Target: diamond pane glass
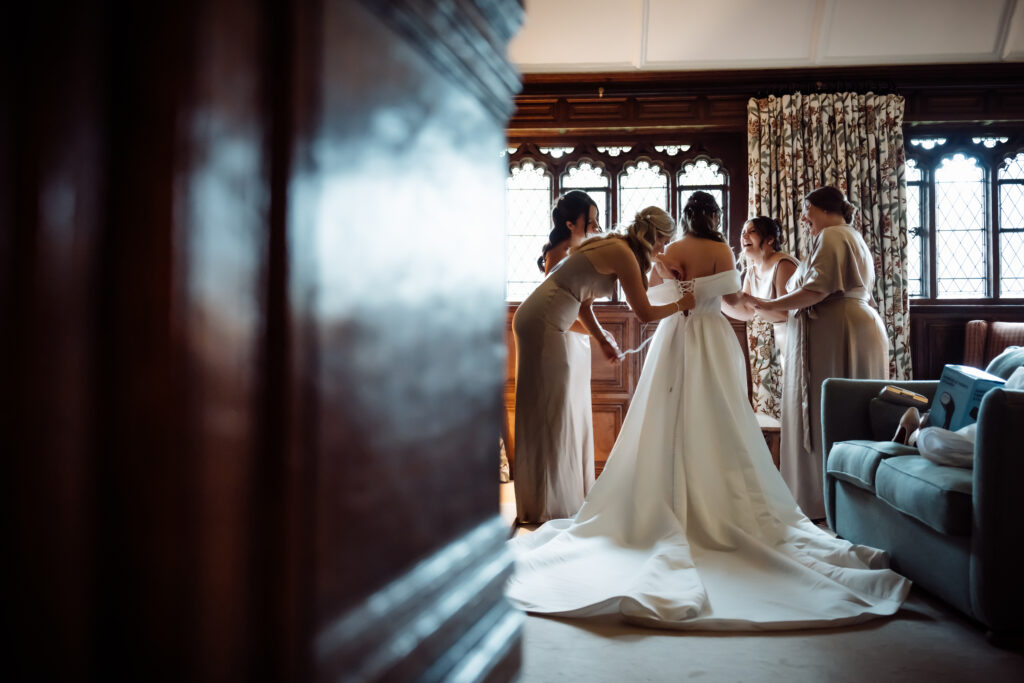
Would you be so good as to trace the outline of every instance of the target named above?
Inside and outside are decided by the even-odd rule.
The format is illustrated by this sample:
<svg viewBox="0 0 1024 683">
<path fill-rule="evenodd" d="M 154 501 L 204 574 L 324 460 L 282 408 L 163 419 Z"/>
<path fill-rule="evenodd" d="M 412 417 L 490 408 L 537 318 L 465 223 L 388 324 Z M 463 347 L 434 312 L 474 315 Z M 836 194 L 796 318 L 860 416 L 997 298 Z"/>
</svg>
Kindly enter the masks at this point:
<svg viewBox="0 0 1024 683">
<path fill-rule="evenodd" d="M 1012 158 L 1006 159 L 1004 163 L 998 170 L 998 180 L 1013 179 L 1024 180 L 1024 152 Z"/>
<path fill-rule="evenodd" d="M 911 139 L 911 144 L 915 146 L 919 146 L 927 150 L 931 150 L 937 146 L 943 145 L 947 142 L 945 138 L 919 138 L 917 139 Z"/>
<path fill-rule="evenodd" d="M 999 183 L 1000 232 L 1000 297 L 1024 297 L 1024 184 L 1010 183 Z"/>
<path fill-rule="evenodd" d="M 907 215 L 908 233 L 907 256 L 908 282 L 908 292 L 910 297 L 919 297 L 923 296 L 922 285 L 922 242 L 920 234 L 921 224 L 921 189 L 919 185 L 907 185 Z"/>
<path fill-rule="evenodd" d="M 684 189 L 679 192 L 679 202 L 680 212 L 681 212 L 691 194 L 697 190 L 693 189 Z M 703 189 L 714 197 L 720 208 L 723 207 L 723 191 L 720 189 L 710 189 Z"/>
<path fill-rule="evenodd" d="M 604 169 L 595 166 L 588 162 L 584 161 L 568 168 L 562 177 L 561 187 L 565 190 L 573 189 L 606 188 L 610 186 L 610 179 Z"/>
<path fill-rule="evenodd" d="M 536 263 L 550 231 L 550 219 L 552 180 L 542 167 L 535 166 L 532 162 L 524 162 L 521 166 L 512 168 L 506 182 L 506 274 L 507 278 L 506 297 L 508 301 L 521 301 L 543 280 L 543 274 L 539 271 Z"/>
<path fill-rule="evenodd" d="M 718 165 L 702 159 L 695 162 L 687 163 L 680 172 L 678 180 L 680 186 L 689 185 L 695 185 L 699 186 L 708 185 L 725 185 L 725 175 L 721 173 Z"/>
<path fill-rule="evenodd" d="M 1008 137 L 974 137 L 971 141 L 975 144 L 980 144 L 989 149 L 993 148 L 998 144 L 1004 143 L 1008 141 Z"/>
<path fill-rule="evenodd" d="M 670 156 L 675 156 L 682 152 L 688 151 L 691 146 L 689 145 L 656 145 L 655 150 L 666 154 Z"/>
<path fill-rule="evenodd" d="M 935 172 L 936 258 L 937 296 L 941 298 L 965 298 L 986 296 L 986 222 L 983 171 L 977 164 L 977 159 L 958 154 L 945 159 Z"/>
<path fill-rule="evenodd" d="M 632 220 L 636 213 L 649 206 L 656 206 L 668 211 L 668 176 L 657 166 L 645 161 L 639 161 L 634 164 L 627 165 L 619 177 L 619 223 L 627 223 Z"/>
<path fill-rule="evenodd" d="M 605 170 L 586 161 L 582 161 L 567 168 L 561 177 L 561 189 L 563 193 L 573 189 L 579 189 L 584 191 L 594 200 L 598 207 L 598 223 L 603 228 L 607 228 L 610 206 L 610 195 L 611 179 Z"/>
<path fill-rule="evenodd" d="M 596 149 L 600 152 L 604 153 L 612 157 L 616 157 L 626 152 L 628 152 L 633 148 L 630 146 L 598 146 Z"/>
<path fill-rule="evenodd" d="M 572 153 L 575 148 L 573 147 L 538 147 L 539 151 L 556 159 L 560 158 L 566 154 Z"/>
<path fill-rule="evenodd" d="M 905 171 L 906 182 L 918 182 L 922 180 L 922 173 L 916 160 L 912 159 L 907 159 L 906 164 L 906 173 Z"/>
</svg>

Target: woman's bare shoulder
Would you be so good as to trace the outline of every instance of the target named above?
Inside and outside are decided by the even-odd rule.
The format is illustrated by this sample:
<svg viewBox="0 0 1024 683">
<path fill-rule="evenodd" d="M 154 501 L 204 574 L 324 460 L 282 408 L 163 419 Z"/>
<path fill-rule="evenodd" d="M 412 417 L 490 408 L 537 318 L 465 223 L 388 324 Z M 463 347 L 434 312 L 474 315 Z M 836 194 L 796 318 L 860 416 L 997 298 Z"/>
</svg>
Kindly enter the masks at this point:
<svg viewBox="0 0 1024 683">
<path fill-rule="evenodd" d="M 715 257 L 716 267 L 716 272 L 720 272 L 729 269 L 735 269 L 736 265 L 735 256 L 729 244 L 725 242 L 715 242 L 712 248 Z"/>
</svg>

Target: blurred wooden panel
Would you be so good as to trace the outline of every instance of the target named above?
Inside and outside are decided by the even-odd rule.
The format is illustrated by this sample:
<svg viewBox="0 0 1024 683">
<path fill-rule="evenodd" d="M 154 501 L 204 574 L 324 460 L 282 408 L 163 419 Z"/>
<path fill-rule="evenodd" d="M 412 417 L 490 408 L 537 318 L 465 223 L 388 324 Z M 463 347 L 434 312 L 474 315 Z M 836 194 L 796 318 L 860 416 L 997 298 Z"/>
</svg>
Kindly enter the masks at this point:
<svg viewBox="0 0 1024 683">
<path fill-rule="evenodd" d="M 601 398 L 593 400 L 594 448 L 595 472 L 598 476 L 602 471 L 621 428 L 623 420 L 628 409 L 628 400 L 606 399 Z"/>
<path fill-rule="evenodd" d="M 111 3 L 84 0 L 73 7 L 39 2 L 5 23 L 0 174 L 0 313 L 10 334 L 0 335 L 2 371 L 0 522 L 7 543 L 0 581 L 15 589 L 0 616 L 12 637 L 3 668 L 11 680 L 326 680 L 511 679 L 518 669 L 520 616 L 502 596 L 511 565 L 495 485 L 505 359 L 501 229 L 465 220 L 503 204 L 505 127 L 518 81 L 503 52 L 523 13 L 519 2 L 193 2 Z"/>
</svg>

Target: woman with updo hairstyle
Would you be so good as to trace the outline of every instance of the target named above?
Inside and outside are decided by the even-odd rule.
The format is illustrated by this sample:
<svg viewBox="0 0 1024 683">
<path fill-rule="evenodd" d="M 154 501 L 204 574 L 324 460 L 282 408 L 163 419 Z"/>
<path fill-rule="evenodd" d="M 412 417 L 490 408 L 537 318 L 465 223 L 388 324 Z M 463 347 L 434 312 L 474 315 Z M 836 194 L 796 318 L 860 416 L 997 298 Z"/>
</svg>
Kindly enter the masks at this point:
<svg viewBox="0 0 1024 683">
<path fill-rule="evenodd" d="M 628 304 L 641 322 L 656 321 L 693 307 L 693 294 L 685 294 L 665 305 L 652 305 L 647 296 L 647 273 L 653 259 L 674 236 L 675 224 L 670 216 L 658 207 L 649 207 L 636 214 L 632 223 L 618 231 L 585 240 L 550 270 L 550 274 L 519 306 L 512 321 L 516 345 L 515 461 L 514 482 L 518 523 L 537 523 L 574 516 L 594 481 L 593 432 L 589 381 L 590 363 L 577 361 L 574 328 L 585 330 L 599 345 L 603 356 L 612 363 L 622 358 L 614 338 L 598 324 L 592 306 L 594 300 L 614 294 L 616 283 L 620 284 Z M 571 222 L 564 213 L 558 217 Z"/>
<path fill-rule="evenodd" d="M 723 212 L 712 194 L 702 191 L 695 191 L 688 198 L 681 212 L 682 238 L 671 245 L 657 261 L 656 270 L 661 276 L 682 281 L 717 273 L 730 268 L 735 269 L 734 257 L 720 229 Z M 726 302 L 734 301 L 739 305 L 738 298 L 730 296 L 722 300 Z"/>
<path fill-rule="evenodd" d="M 875 280 L 874 259 L 861 234 L 850 226 L 856 209 L 836 187 L 821 187 L 805 195 L 801 219 L 810 228 L 812 253 L 799 266 L 787 285 L 788 293 L 772 298 L 749 297 L 749 302 L 760 312 L 788 311 L 786 363 L 784 367 L 780 467 L 783 476 L 806 515 L 813 519 L 825 518 L 822 439 L 820 407 L 822 384 L 826 378 L 887 379 L 889 366 L 887 334 L 872 295 Z"/>
<path fill-rule="evenodd" d="M 583 191 L 573 190 L 561 196 L 552 208 L 552 222 L 553 226 L 548 239 L 537 262 L 539 268 L 545 275 L 568 254 L 570 248 L 576 247 L 588 236 L 601 231 L 598 221 L 598 208 L 596 202 Z"/>
<path fill-rule="evenodd" d="M 896 612 L 910 590 L 910 582 L 887 568 L 884 552 L 840 540 L 802 515 L 791 492 L 774 463 L 749 399 L 743 353 L 722 306 L 742 300 L 741 281 L 731 250 L 719 231 L 721 212 L 711 195 L 695 192 L 682 211 L 685 235 L 657 255 L 665 212 L 644 209 L 624 235 L 587 241 L 552 273 L 553 277 L 593 250 L 595 271 L 603 272 L 597 261 L 628 247 L 653 258 L 666 281 L 649 289 L 649 301 L 678 303 L 680 292 L 692 293 L 687 316 L 668 316 L 657 325 L 633 395 L 600 478 L 571 519 L 558 519 L 508 541 L 517 568 L 505 587 L 505 598 L 528 613 L 573 618 L 620 617 L 631 623 L 674 629 L 756 630 L 829 627 Z M 633 259 L 633 287 L 638 289 L 641 271 Z"/>
<path fill-rule="evenodd" d="M 785 360 L 785 345 L 788 314 L 777 311 L 757 311 L 749 305 L 728 308 L 727 312 L 734 318 L 747 321 L 747 342 L 752 384 L 752 402 L 756 412 L 777 419 L 781 417 L 782 370 Z M 800 263 L 797 259 L 782 251 L 781 227 L 776 220 L 766 216 L 758 216 L 747 220 L 740 235 L 743 267 L 742 291 L 762 299 L 773 299 L 788 293 L 786 284 Z"/>
</svg>

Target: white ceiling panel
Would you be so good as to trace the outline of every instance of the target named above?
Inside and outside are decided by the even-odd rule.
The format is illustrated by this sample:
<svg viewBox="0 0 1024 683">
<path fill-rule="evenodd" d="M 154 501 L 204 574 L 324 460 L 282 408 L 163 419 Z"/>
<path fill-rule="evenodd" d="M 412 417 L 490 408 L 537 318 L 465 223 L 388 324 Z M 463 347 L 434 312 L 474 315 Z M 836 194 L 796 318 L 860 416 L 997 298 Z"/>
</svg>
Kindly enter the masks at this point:
<svg viewBox="0 0 1024 683">
<path fill-rule="evenodd" d="M 880 58 L 883 63 L 905 57 L 910 61 L 931 60 L 939 55 L 951 62 L 972 59 L 998 60 L 1001 56 L 997 54 L 1000 31 L 1008 4 L 1005 0 L 835 0 L 830 7 L 830 17 L 826 18 L 826 36 L 821 51 L 822 60 L 830 63 L 845 62 L 865 63 Z"/>
<path fill-rule="evenodd" d="M 524 71 L 623 69 L 636 69 L 640 64 L 643 26 L 643 0 L 525 0 L 526 18 L 522 29 L 509 45 L 509 58 Z"/>
<path fill-rule="evenodd" d="M 1024 0 L 525 0 L 526 22 L 509 47 L 510 58 L 524 73 L 555 72 L 766 68 L 819 66 L 1011 61 L 1024 61 Z"/>
<path fill-rule="evenodd" d="M 646 67 L 658 68 L 673 66 L 684 68 L 706 68 L 706 62 L 720 65 L 768 60 L 790 64 L 809 61 L 815 41 L 815 14 L 819 4 L 817 0 L 721 0 L 710 2 L 703 0 L 648 0 Z"/>
<path fill-rule="evenodd" d="M 1009 60 L 1014 60 L 1019 61 L 1024 60 L 1024 2 L 1017 1 L 1010 23 L 1003 52 L 1003 58 Z"/>
</svg>

